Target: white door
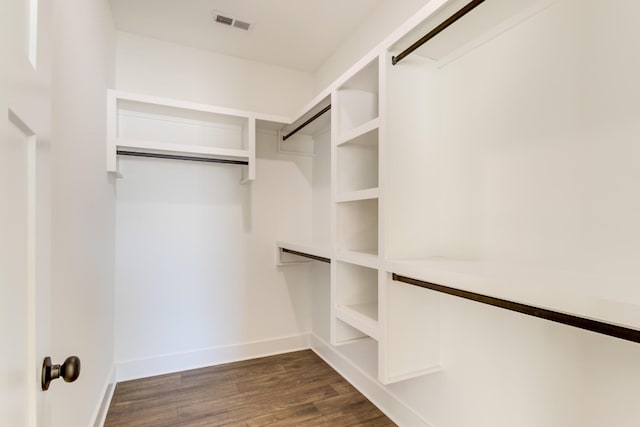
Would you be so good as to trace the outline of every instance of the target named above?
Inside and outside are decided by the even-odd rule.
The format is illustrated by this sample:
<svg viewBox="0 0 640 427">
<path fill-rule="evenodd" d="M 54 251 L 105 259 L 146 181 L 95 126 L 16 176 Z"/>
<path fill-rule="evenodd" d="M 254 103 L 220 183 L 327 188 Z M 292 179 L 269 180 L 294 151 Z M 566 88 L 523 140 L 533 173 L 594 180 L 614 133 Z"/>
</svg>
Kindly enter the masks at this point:
<svg viewBox="0 0 640 427">
<path fill-rule="evenodd" d="M 48 22 L 44 18 L 49 12 L 48 0 L 1 0 L 0 6 L 0 337 L 0 426 L 49 426 L 49 411 L 46 393 L 41 390 L 40 381 L 42 360 L 49 352 L 49 334 L 50 229 L 48 164 L 50 141 L 50 56 L 37 41 L 47 35 Z"/>
</svg>

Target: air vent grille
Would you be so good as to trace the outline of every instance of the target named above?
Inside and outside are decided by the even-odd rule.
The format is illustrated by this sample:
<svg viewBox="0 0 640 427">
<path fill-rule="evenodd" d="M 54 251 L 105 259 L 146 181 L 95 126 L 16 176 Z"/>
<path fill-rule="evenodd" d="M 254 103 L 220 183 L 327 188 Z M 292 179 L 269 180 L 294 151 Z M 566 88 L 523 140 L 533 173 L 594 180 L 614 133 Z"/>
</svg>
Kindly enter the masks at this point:
<svg viewBox="0 0 640 427">
<path fill-rule="evenodd" d="M 234 20 L 232 18 L 221 15 L 217 14 L 219 15 L 216 15 L 215 20 L 216 22 L 227 25 L 232 25 L 232 24 Z"/>
<path fill-rule="evenodd" d="M 217 11 L 213 11 L 213 18 L 214 22 L 243 30 L 248 31 L 251 29 L 252 24 L 246 21 L 238 19 L 229 14 L 224 13 Z"/>
</svg>

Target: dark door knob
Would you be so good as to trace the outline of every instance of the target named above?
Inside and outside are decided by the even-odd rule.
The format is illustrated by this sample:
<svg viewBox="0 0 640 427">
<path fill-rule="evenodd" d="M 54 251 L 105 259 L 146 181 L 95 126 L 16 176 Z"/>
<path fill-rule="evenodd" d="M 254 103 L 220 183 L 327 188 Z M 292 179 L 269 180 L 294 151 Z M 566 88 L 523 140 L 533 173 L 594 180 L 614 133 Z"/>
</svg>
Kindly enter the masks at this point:
<svg viewBox="0 0 640 427">
<path fill-rule="evenodd" d="M 66 359 L 62 365 L 53 365 L 50 357 L 46 357 L 43 362 L 42 375 L 42 390 L 48 390 L 51 381 L 61 377 L 63 378 L 65 382 L 73 382 L 79 377 L 81 365 L 80 360 L 77 356 L 71 356 Z"/>
</svg>

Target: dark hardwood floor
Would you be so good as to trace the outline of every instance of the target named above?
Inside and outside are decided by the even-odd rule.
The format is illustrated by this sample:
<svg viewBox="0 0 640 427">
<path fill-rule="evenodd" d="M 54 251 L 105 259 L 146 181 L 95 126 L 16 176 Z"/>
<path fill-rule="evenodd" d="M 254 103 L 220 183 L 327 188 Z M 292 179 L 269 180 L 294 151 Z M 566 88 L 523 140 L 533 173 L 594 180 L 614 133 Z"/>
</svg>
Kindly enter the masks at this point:
<svg viewBox="0 0 640 427">
<path fill-rule="evenodd" d="M 105 427 L 128 426 L 222 426 L 229 427 L 330 426 L 334 427 L 361 426 L 373 427 L 396 426 L 388 418 L 330 367 L 310 350 L 291 353 L 119 383 L 116 388 L 106 420 Z"/>
</svg>

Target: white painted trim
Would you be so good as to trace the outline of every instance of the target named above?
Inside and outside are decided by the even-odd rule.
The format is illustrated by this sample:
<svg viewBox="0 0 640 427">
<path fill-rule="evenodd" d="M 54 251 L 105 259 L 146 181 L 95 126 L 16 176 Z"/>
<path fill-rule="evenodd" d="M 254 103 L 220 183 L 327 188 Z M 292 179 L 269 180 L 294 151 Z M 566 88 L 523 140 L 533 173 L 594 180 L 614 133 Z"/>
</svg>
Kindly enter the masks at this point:
<svg viewBox="0 0 640 427">
<path fill-rule="evenodd" d="M 302 334 L 244 343 L 209 348 L 188 352 L 169 354 L 146 359 L 116 362 L 116 377 L 118 382 L 171 373 L 228 363 L 302 350 L 309 348 L 309 333 Z"/>
<path fill-rule="evenodd" d="M 96 408 L 92 419 L 94 420 L 93 425 L 95 427 L 103 427 L 114 393 L 116 384 L 116 368 L 113 364 L 112 367 L 107 378 L 101 394 L 103 397 Z"/>
<path fill-rule="evenodd" d="M 430 423 L 425 420 L 411 408 L 404 403 L 399 397 L 392 393 L 384 386 L 352 362 L 340 354 L 337 350 L 315 334 L 312 334 L 310 342 L 312 350 L 343 377 L 394 422 L 400 426 L 405 427 L 433 427 Z"/>
</svg>

